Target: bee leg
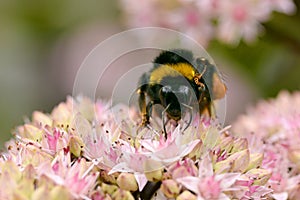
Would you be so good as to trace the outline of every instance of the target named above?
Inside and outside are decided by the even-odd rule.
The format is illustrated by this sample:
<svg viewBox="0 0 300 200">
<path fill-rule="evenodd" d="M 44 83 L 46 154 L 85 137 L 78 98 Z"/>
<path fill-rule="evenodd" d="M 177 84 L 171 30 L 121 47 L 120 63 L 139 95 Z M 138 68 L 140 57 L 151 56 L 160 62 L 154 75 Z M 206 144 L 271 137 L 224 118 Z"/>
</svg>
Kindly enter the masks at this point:
<svg viewBox="0 0 300 200">
<path fill-rule="evenodd" d="M 205 101 L 207 102 L 199 103 L 199 109 L 200 117 L 215 119 L 216 117 L 216 115 L 213 104 L 211 101 Z"/>
<path fill-rule="evenodd" d="M 163 130 L 164 128 L 163 132 L 164 130 L 165 139 L 167 139 L 166 123 L 167 124 L 169 120 L 169 118 L 166 122 L 165 119 L 165 115 L 166 111 L 170 105 L 170 103 L 162 112 L 162 116 Z"/>
<path fill-rule="evenodd" d="M 151 122 L 149 122 L 150 117 L 152 114 L 152 106 L 155 104 L 154 101 L 151 101 L 147 104 L 145 113 L 143 115 L 143 119 L 142 124 L 147 125 Z"/>
<path fill-rule="evenodd" d="M 192 107 L 185 104 L 182 104 L 183 106 L 187 108 L 189 112 L 188 111 L 189 115 L 189 122 L 188 120 L 187 124 L 183 130 L 183 132 L 189 127 L 192 121 L 193 114 L 192 110 L 193 112 L 193 108 Z"/>
<path fill-rule="evenodd" d="M 144 91 L 144 87 L 141 87 L 137 92 L 139 95 L 139 104 L 140 110 L 142 117 L 142 121 L 141 126 L 147 126 L 145 125 L 149 124 L 149 115 L 147 111 L 146 100 L 146 92 Z"/>
<path fill-rule="evenodd" d="M 210 97 L 208 93 L 202 93 L 199 99 L 198 106 L 199 104 L 199 113 L 201 118 L 214 118 L 214 113 L 212 111 L 212 102 Z"/>
<path fill-rule="evenodd" d="M 164 112 L 163 113 L 162 119 L 163 127 L 164 130 L 162 131 L 164 131 L 165 139 L 167 139 L 167 136 L 166 125 L 169 120 L 165 121 Z"/>
<path fill-rule="evenodd" d="M 146 124 L 145 125 L 149 124 L 149 119 L 151 115 L 152 117 L 152 109 L 153 105 L 158 104 L 161 102 L 158 100 L 153 100 L 151 101 L 147 104 L 146 109 L 145 115 L 142 116 L 146 119 L 145 120 Z"/>
</svg>

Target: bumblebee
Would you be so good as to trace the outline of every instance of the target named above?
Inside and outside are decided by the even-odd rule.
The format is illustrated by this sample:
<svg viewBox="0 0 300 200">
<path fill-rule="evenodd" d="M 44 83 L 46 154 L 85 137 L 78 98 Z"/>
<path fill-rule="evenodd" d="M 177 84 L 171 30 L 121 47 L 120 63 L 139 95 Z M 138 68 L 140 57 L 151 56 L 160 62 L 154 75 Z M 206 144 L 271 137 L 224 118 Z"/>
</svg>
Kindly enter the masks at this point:
<svg viewBox="0 0 300 200">
<path fill-rule="evenodd" d="M 191 113 L 189 122 L 185 129 L 190 125 L 192 116 L 193 105 L 197 104 L 199 115 L 213 117 L 215 116 L 213 109 L 213 100 L 224 98 L 226 91 L 226 87 L 218 73 L 215 65 L 211 64 L 205 57 L 195 58 L 192 52 L 184 49 L 173 49 L 171 50 L 163 51 L 154 59 L 152 69 L 142 75 L 139 81 L 139 86 L 137 92 L 139 96 L 139 106 L 142 117 L 142 126 L 145 126 L 149 124 L 153 106 L 159 104 L 163 107 L 162 116 L 163 123 L 165 134 L 166 134 L 165 124 L 171 119 L 176 121 L 176 123 L 181 119 L 183 115 L 189 112 Z M 163 120 L 165 119 L 165 113 L 167 117 L 167 121 Z"/>
</svg>

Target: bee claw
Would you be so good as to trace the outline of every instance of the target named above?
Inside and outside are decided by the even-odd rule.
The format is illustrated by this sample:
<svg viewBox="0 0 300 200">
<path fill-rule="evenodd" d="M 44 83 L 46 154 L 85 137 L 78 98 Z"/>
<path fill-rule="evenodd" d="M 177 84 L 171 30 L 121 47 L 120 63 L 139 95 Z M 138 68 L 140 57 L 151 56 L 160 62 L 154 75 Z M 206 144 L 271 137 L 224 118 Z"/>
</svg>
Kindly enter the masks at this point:
<svg viewBox="0 0 300 200">
<path fill-rule="evenodd" d="M 181 104 L 184 106 L 189 110 L 189 116 L 190 114 L 189 121 L 188 120 L 187 124 L 183 130 L 183 132 L 189 127 L 192 121 L 193 113 L 193 108 L 192 107 L 185 104 Z"/>
<path fill-rule="evenodd" d="M 165 120 L 166 116 L 165 118 L 166 111 L 169 107 L 171 105 L 169 104 L 162 112 L 162 120 L 163 130 L 165 138 L 166 140 L 167 138 L 166 124 L 168 123 L 169 119 L 167 121 Z"/>
<path fill-rule="evenodd" d="M 137 133 L 141 131 L 143 129 L 148 127 L 149 122 L 148 122 L 144 120 L 143 119 L 140 125 L 139 125 L 137 129 Z"/>
<path fill-rule="evenodd" d="M 136 133 L 137 137 L 142 138 L 140 139 L 144 139 L 146 137 L 151 137 L 160 136 L 160 135 L 150 124 L 150 123 L 143 124 L 143 123 L 137 128 Z M 148 130 L 152 130 L 151 131 L 152 134 L 154 133 L 156 135 L 152 135 L 147 134 Z M 147 130 L 145 130 L 146 128 Z"/>
</svg>

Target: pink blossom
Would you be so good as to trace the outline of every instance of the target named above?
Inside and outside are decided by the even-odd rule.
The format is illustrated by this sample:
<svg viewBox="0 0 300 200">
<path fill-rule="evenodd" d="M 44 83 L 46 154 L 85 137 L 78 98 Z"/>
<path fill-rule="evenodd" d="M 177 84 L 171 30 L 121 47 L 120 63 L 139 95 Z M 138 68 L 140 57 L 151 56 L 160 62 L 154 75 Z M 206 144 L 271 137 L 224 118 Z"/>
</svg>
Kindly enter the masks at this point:
<svg viewBox="0 0 300 200">
<path fill-rule="evenodd" d="M 291 94 L 287 92 L 281 92 L 276 99 L 271 99 L 267 101 L 262 101 L 254 108 L 249 109 L 248 114 L 242 116 L 234 123 L 233 128 L 234 132 L 247 137 L 250 145 L 250 150 L 254 152 L 264 152 L 264 158 L 262 163 L 262 167 L 272 171 L 272 175 L 267 184 L 270 188 L 274 190 L 274 198 L 285 196 L 292 199 L 293 194 L 289 190 L 288 188 L 296 188 L 294 180 L 299 180 L 298 174 L 300 169 L 298 164 L 300 157 L 298 156 L 300 139 L 299 138 L 299 120 L 300 110 L 298 105 L 300 105 L 300 93 L 298 92 Z"/>
<path fill-rule="evenodd" d="M 292 0 L 263 0 L 259 1 L 255 0 L 179 0 L 171 1 L 143 0 L 145 1 L 120 0 L 120 6 L 123 11 L 129 26 L 134 27 L 156 26 L 174 29 L 185 33 L 195 39 L 203 45 L 208 45 L 211 40 L 217 38 L 222 42 L 234 45 L 238 44 L 240 40 L 244 40 L 249 43 L 254 41 L 257 37 L 264 30 L 262 24 L 270 19 L 273 11 L 281 12 L 287 14 L 291 14 L 295 13 L 296 7 Z"/>
<path fill-rule="evenodd" d="M 254 41 L 257 35 L 262 31 L 262 27 L 260 23 L 266 21 L 269 16 L 269 10 L 260 3 L 260 1 L 250 0 L 225 0 L 220 2 L 220 9 L 222 12 L 219 17 L 219 22 L 217 36 L 222 41 L 226 43 L 237 44 L 242 37 L 246 42 L 250 42 Z"/>
<path fill-rule="evenodd" d="M 198 199 L 229 199 L 229 197 L 224 193 L 223 192 L 234 190 L 233 186 L 234 184 L 238 179 L 240 175 L 239 173 L 216 174 L 214 174 L 211 161 L 210 160 L 208 156 L 206 156 L 199 164 L 199 176 L 197 177 L 192 176 L 188 176 L 176 179 L 177 181 L 190 190 L 194 192 L 198 195 Z"/>
<path fill-rule="evenodd" d="M 198 0 L 194 1 L 197 6 L 197 8 L 200 10 L 198 11 L 205 14 L 203 15 L 211 16 L 209 17 L 213 18 L 217 17 L 220 13 L 221 12 L 220 8 L 220 4 L 222 0 L 205 0 L 197 1 Z"/>
<path fill-rule="evenodd" d="M 158 25 L 159 21 L 159 19 L 157 15 L 153 15 L 153 14 L 159 7 L 157 6 L 159 6 L 156 0 L 148 0 L 144 1 L 134 0 L 121 0 L 122 5 L 124 9 L 128 12 L 128 17 L 132 18 L 131 19 L 130 22 L 130 26 L 136 27 L 147 26 L 151 26 Z"/>
<path fill-rule="evenodd" d="M 288 0 L 268 0 L 270 1 L 266 1 L 270 4 L 269 6 L 275 10 L 279 12 L 281 12 L 287 14 L 291 14 L 295 13 L 296 9 L 296 7 L 294 3 L 292 1 Z"/>
<path fill-rule="evenodd" d="M 198 170 L 193 160 L 187 158 L 181 161 L 178 161 L 169 167 L 168 166 L 168 170 L 171 174 L 174 179 L 181 178 L 179 177 L 192 176 L 198 176 Z"/>
<path fill-rule="evenodd" d="M 98 172 L 90 173 L 93 166 L 93 164 L 89 162 L 89 163 L 84 160 L 86 159 L 80 159 L 72 163 L 70 157 L 70 153 L 66 153 L 61 152 L 52 162 L 51 165 L 49 162 L 41 163 L 37 170 L 39 175 L 40 176 L 44 175 L 50 179 L 56 184 L 61 185 L 68 188 L 74 197 L 78 198 L 79 197 L 83 197 L 88 194 L 89 190 L 91 190 L 94 185 L 97 178 L 99 174 Z"/>
<path fill-rule="evenodd" d="M 109 108 L 107 103 L 99 101 L 95 103 L 84 97 L 74 99 L 68 98 L 67 102 L 59 104 L 51 114 L 34 113 L 33 121 L 28 121 L 16 131 L 13 139 L 6 144 L 7 150 L 3 152 L 0 161 L 0 187 L 9 187 L 6 191 L 0 190 L 0 197 L 4 199 L 13 195 L 18 195 L 38 199 L 48 196 L 52 199 L 62 198 L 67 199 L 88 199 L 92 198 L 105 199 L 112 199 L 125 195 L 129 198 L 146 190 L 153 184 L 157 189 L 158 198 L 165 199 L 169 196 L 194 197 L 196 193 L 199 199 L 220 198 L 239 198 L 265 197 L 273 190 L 266 187 L 273 187 L 276 192 L 277 197 L 286 191 L 293 197 L 298 197 L 296 182 L 300 179 L 293 173 L 297 173 L 297 165 L 293 165 L 291 171 L 283 173 L 285 169 L 291 167 L 285 158 L 296 161 L 299 156 L 295 144 L 274 135 L 272 141 L 282 141 L 282 143 L 276 143 L 282 151 L 276 151 L 277 146 L 271 146 L 266 153 L 266 159 L 262 161 L 263 146 L 256 151 L 250 149 L 246 139 L 231 136 L 228 127 L 221 130 L 217 124 L 210 120 L 205 119 L 189 127 L 183 133 L 179 126 L 167 126 L 168 133 L 166 136 L 156 131 L 162 129 L 160 123 L 153 122 L 149 126 L 138 133 L 140 116 L 137 110 L 123 105 L 114 110 Z M 283 127 L 296 134 L 298 129 L 297 120 L 277 118 L 277 122 L 282 122 Z M 126 174 L 134 185 L 129 186 L 121 178 Z M 281 187 L 274 187 L 277 182 L 284 183 Z M 261 138 L 268 138 L 268 134 L 261 133 Z M 281 168 L 276 167 L 280 161 L 284 161 Z M 272 126 L 272 121 L 268 120 L 265 124 Z M 268 170 L 272 170 L 273 174 L 271 178 Z M 155 184 L 163 184 L 162 188 Z"/>
<path fill-rule="evenodd" d="M 70 124 L 71 120 L 72 122 L 72 117 L 73 113 L 75 113 L 73 109 L 74 102 L 73 98 L 69 97 L 68 97 L 66 102 L 61 103 L 56 107 L 53 110 L 51 114 L 51 118 L 53 119 L 53 123 L 61 125 L 61 124 L 65 125 Z"/>
<path fill-rule="evenodd" d="M 187 142 L 183 140 L 183 133 L 181 132 L 179 127 L 177 127 L 168 137 L 166 141 L 165 141 L 163 136 L 161 136 L 159 141 L 151 141 L 147 140 L 141 141 L 141 145 L 146 149 L 153 153 L 153 158 L 156 160 L 160 161 L 165 164 L 168 165 L 177 161 L 185 156 L 191 152 L 196 146 L 200 141 L 199 139 L 197 140 L 193 140 L 186 143 Z"/>
<path fill-rule="evenodd" d="M 209 19 L 210 15 L 206 15 L 198 10 L 196 7 L 192 6 L 188 6 L 186 7 L 182 7 L 175 10 L 167 14 L 166 15 L 166 24 L 165 22 L 166 27 L 172 28 L 174 27 L 178 27 L 178 30 L 184 32 L 189 36 L 198 41 L 201 45 L 206 46 L 207 46 L 208 42 L 212 39 L 214 29 Z"/>
</svg>

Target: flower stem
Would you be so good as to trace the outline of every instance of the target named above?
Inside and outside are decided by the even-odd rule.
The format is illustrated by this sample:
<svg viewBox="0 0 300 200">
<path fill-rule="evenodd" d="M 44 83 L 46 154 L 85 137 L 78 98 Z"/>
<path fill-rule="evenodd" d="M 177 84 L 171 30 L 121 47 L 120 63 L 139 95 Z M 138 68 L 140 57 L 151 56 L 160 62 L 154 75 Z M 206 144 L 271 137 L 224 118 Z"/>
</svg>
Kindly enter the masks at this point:
<svg viewBox="0 0 300 200">
<path fill-rule="evenodd" d="M 136 200 L 150 200 L 155 193 L 160 187 L 161 183 L 161 181 L 157 182 L 151 182 L 149 180 L 141 192 L 138 192 L 133 194 Z"/>
</svg>

